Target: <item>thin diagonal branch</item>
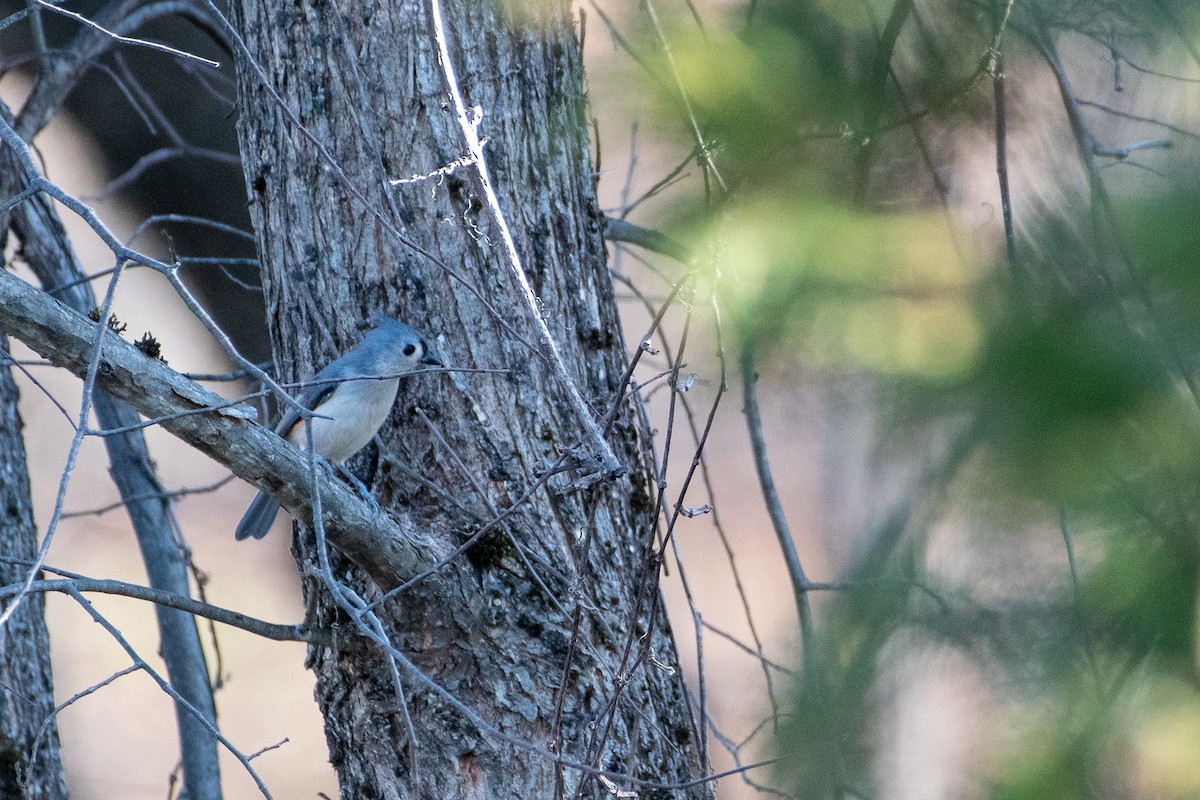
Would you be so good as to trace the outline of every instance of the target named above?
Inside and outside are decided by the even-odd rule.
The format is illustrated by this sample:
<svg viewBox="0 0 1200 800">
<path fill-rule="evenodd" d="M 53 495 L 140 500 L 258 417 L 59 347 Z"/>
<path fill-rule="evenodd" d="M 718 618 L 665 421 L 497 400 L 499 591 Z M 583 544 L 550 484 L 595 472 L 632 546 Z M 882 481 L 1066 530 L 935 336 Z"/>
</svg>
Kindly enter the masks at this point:
<svg viewBox="0 0 1200 800">
<path fill-rule="evenodd" d="M 30 585 L 29 591 L 42 593 L 51 592 L 70 594 L 74 591 L 89 593 L 100 593 L 134 598 L 209 619 L 238 628 L 274 641 L 303 641 L 323 643 L 330 640 L 302 624 L 288 625 L 271 623 L 245 615 L 239 612 L 205 603 L 183 595 L 178 595 L 148 587 L 115 580 L 83 578 L 40 580 Z M 15 596 L 22 590 L 23 586 L 15 585 L 0 587 L 0 600 Z"/>
<path fill-rule="evenodd" d="M 752 343 L 746 343 L 743 347 L 740 359 L 744 409 L 750 440 L 763 497 L 781 551 L 787 568 L 800 623 L 806 655 L 810 649 L 809 645 L 813 642 L 813 626 L 808 592 L 812 588 L 800 560 L 791 531 L 776 488 L 766 451 L 766 442 L 756 388 L 758 378 Z"/>
</svg>

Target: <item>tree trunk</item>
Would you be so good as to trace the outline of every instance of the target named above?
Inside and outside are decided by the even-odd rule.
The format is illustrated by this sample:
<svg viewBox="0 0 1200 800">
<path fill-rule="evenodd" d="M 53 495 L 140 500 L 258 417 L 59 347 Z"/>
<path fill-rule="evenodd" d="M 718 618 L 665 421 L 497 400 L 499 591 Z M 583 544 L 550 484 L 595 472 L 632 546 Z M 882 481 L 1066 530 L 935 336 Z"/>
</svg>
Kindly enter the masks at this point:
<svg viewBox="0 0 1200 800">
<path fill-rule="evenodd" d="M 380 607 L 389 636 L 416 666 L 500 732 L 484 733 L 436 692 L 403 674 L 416 740 L 411 741 L 383 653 L 347 635 L 344 646 L 310 652 L 330 748 L 344 798 L 612 797 L 601 779 L 571 766 L 558 769 L 546 752 L 653 783 L 676 785 L 702 776 L 701 744 L 658 595 L 654 535 L 655 503 L 632 414 L 621 399 L 625 352 L 609 277 L 589 153 L 580 50 L 567 2 L 523 3 L 456 0 L 446 8 L 447 39 L 466 104 L 479 106 L 492 180 L 545 321 L 577 386 L 598 417 L 619 405 L 608 440 L 627 472 L 617 480 L 572 489 L 577 473 L 557 474 L 466 553 Z M 335 162 L 300 131 L 247 63 L 240 64 L 240 132 L 280 376 L 305 376 L 357 341 L 362 321 L 376 309 L 410 321 L 454 367 L 505 369 L 507 374 L 436 374 L 406 379 L 379 452 L 371 446 L 353 462 L 388 511 L 448 553 L 530 490 L 563 453 L 585 438 L 564 386 L 548 370 L 532 313 L 506 259 L 470 167 L 390 188 L 387 181 L 429 174 L 466 154 L 438 61 L 428 6 L 414 2 L 315 3 L 253 0 L 234 4 L 235 24 L 275 93 Z M 306 587 L 319 622 L 352 631 L 315 578 Z M 616 778 L 616 786 L 650 796 L 709 797 L 705 784 L 668 793 Z M 333 571 L 369 597 L 380 594 L 341 561 Z M 297 538 L 302 573 L 312 574 L 310 531 Z M 391 225 L 442 263 L 400 242 Z"/>
<path fill-rule="evenodd" d="M 50 716 L 54 706 L 48 635 L 44 618 L 44 596 L 36 593 L 25 597 L 12 617 L 0 629 L 0 797 L 27 800 L 55 800 L 68 797 L 61 764 L 57 724 Z M 17 409 L 18 393 L 8 366 L 0 366 L 0 586 L 24 581 L 29 567 L 19 562 L 35 558 L 37 545 L 20 416 Z M 8 355 L 7 339 L 0 335 L 0 352 Z M 36 745 L 36 761 L 29 761 Z"/>
</svg>

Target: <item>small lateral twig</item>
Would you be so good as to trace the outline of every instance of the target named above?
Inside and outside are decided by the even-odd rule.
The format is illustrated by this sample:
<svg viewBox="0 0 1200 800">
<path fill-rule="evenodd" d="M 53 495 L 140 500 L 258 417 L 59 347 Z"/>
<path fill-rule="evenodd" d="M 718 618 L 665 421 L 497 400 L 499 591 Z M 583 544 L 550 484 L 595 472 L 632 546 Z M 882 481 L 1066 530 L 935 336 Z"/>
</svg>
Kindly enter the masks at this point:
<svg viewBox="0 0 1200 800">
<path fill-rule="evenodd" d="M 271 623 L 234 611 L 183 596 L 145 586 L 115 580 L 80 577 L 38 580 L 29 585 L 28 591 L 35 593 L 53 592 L 67 594 L 74 591 L 122 596 L 145 601 L 223 623 L 275 641 L 301 641 L 319 643 L 329 638 L 303 624 L 290 625 Z M 13 584 L 0 587 L 0 601 L 20 594 L 23 585 Z"/>
<path fill-rule="evenodd" d="M 808 593 L 812 587 L 803 569 L 773 477 L 766 451 L 766 442 L 761 414 L 756 391 L 757 375 L 752 343 L 745 343 L 741 353 L 741 375 L 743 386 L 744 411 L 752 450 L 761 490 L 773 528 L 787 568 L 801 627 L 805 654 L 813 643 L 813 626 Z"/>
</svg>

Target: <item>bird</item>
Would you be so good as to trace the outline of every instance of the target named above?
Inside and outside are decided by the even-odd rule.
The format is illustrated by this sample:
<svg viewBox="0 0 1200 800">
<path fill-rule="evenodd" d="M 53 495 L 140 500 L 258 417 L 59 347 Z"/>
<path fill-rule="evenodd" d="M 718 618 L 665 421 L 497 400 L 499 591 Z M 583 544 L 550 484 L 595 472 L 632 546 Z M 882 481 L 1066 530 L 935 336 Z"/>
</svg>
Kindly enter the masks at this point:
<svg viewBox="0 0 1200 800">
<path fill-rule="evenodd" d="M 445 366 L 417 331 L 403 322 L 378 314 L 373 319 L 374 327 L 359 344 L 320 370 L 297 399 L 299 405 L 313 412 L 311 420 L 311 439 L 314 451 L 332 465 L 340 465 L 368 444 L 385 421 L 397 395 L 400 374 L 415 370 L 424 365 Z M 281 505 L 272 495 L 259 491 L 236 527 L 235 540 L 261 539 L 268 533 Z M 293 407 L 287 410 L 275 428 L 277 434 L 307 451 L 308 435 L 299 410 Z"/>
</svg>

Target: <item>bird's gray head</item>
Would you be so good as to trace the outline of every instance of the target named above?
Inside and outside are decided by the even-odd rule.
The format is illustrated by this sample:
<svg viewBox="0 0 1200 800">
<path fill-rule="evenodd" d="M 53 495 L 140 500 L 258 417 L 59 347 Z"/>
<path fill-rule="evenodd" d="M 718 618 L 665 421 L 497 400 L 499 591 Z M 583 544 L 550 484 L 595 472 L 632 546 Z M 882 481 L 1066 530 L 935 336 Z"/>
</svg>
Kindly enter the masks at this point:
<svg viewBox="0 0 1200 800">
<path fill-rule="evenodd" d="M 406 372 L 417 368 L 423 364 L 442 366 L 441 362 L 422 337 L 409 325 L 377 313 L 372 319 L 374 327 L 363 340 L 360 348 L 374 363 L 380 374 L 393 374 Z"/>
</svg>

